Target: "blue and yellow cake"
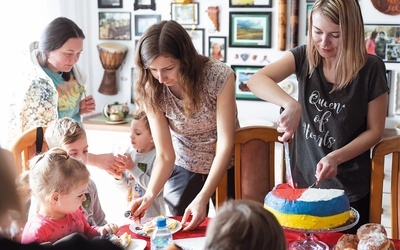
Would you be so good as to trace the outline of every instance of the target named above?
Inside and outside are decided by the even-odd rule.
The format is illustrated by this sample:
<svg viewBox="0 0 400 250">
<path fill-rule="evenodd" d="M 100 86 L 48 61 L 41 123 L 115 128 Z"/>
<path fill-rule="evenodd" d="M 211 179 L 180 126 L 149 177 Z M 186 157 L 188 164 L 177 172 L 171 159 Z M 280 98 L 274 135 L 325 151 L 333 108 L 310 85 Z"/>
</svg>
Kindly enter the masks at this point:
<svg viewBox="0 0 400 250">
<path fill-rule="evenodd" d="M 301 188 L 293 188 L 286 184 L 279 184 L 270 192 L 266 196 L 264 200 L 264 207 L 275 215 L 277 219 L 282 226 L 290 228 L 314 230 L 327 229 L 334 228 L 344 224 L 350 217 L 350 205 L 347 197 L 343 190 L 335 189 Z"/>
</svg>

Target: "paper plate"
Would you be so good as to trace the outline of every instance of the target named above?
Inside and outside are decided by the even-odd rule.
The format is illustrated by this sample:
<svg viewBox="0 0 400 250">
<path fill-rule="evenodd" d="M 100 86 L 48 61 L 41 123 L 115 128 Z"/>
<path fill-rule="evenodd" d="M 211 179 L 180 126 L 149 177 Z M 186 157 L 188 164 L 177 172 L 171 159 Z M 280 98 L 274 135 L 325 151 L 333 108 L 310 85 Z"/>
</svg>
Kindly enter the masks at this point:
<svg viewBox="0 0 400 250">
<path fill-rule="evenodd" d="M 151 236 L 153 232 L 147 233 L 141 230 L 136 229 L 137 225 L 138 227 L 137 223 L 132 223 L 129 227 L 130 230 L 134 233 L 138 235 L 140 235 L 146 237 L 151 237 Z M 179 231 L 182 227 L 181 222 L 174 219 L 170 218 L 169 219 L 169 220 L 173 220 L 177 222 L 177 226 L 173 229 L 169 231 L 173 234 Z"/>
<path fill-rule="evenodd" d="M 132 238 L 130 243 L 126 249 L 127 250 L 144 250 L 146 248 L 147 244 L 147 242 L 145 240 L 141 239 L 134 239 Z"/>
</svg>

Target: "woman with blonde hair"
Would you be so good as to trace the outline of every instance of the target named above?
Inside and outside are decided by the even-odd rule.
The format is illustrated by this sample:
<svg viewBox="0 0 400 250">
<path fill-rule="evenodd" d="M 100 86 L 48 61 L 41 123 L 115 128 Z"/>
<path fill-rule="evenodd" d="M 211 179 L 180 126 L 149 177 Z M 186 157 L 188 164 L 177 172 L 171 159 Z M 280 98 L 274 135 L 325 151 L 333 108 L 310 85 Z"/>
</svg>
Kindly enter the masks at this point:
<svg viewBox="0 0 400 250">
<path fill-rule="evenodd" d="M 282 132 L 281 141 L 288 141 L 293 137 L 291 144 L 292 171 L 293 179 L 299 188 L 305 188 L 316 182 L 318 188 L 332 188 L 343 189 L 349 198 L 350 205 L 360 213 L 359 226 L 368 222 L 369 212 L 369 198 L 371 167 L 370 148 L 380 140 L 384 129 L 388 96 L 385 65 L 381 58 L 367 53 L 364 37 L 364 24 L 358 0 L 316 0 L 311 10 L 309 26 L 310 33 L 306 44 L 292 49 L 280 59 L 266 66 L 252 76 L 247 85 L 254 94 L 261 98 L 284 108 L 278 120 L 277 132 Z M 298 95 L 297 100 L 284 92 L 277 84 L 292 74 L 296 74 L 298 81 Z"/>
</svg>

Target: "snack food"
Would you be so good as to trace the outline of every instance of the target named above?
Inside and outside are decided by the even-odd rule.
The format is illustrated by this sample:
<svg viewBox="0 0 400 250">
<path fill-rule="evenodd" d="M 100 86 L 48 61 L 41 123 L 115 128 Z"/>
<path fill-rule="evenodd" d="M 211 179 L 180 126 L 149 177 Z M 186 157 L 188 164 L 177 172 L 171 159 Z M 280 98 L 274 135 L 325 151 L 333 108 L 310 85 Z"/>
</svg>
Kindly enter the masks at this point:
<svg viewBox="0 0 400 250">
<path fill-rule="evenodd" d="M 157 218 L 162 218 L 162 217 L 166 218 L 167 226 L 168 229 L 171 230 L 176 228 L 178 223 L 177 222 L 176 220 L 160 215 L 161 216 L 154 217 L 154 218 L 143 225 L 142 231 L 148 234 L 154 231 L 156 227 L 156 222 Z"/>
<path fill-rule="evenodd" d="M 334 250 L 357 250 L 358 243 L 358 239 L 356 235 L 350 234 L 343 234 L 339 239 L 336 245 L 335 246 Z"/>
<path fill-rule="evenodd" d="M 388 239 L 386 235 L 382 233 L 369 233 L 371 234 L 366 234 L 362 236 L 359 240 L 358 246 L 357 250 L 368 250 L 372 249 L 383 250 L 393 250 L 395 249 L 392 241 Z"/>
<path fill-rule="evenodd" d="M 374 233 L 383 233 L 384 235 L 388 235 L 387 234 L 386 230 L 383 225 L 375 223 L 368 223 L 361 226 L 361 227 L 357 229 L 357 235 L 360 240 L 364 235 Z"/>
<path fill-rule="evenodd" d="M 349 200 L 343 190 L 335 189 L 301 188 L 293 188 L 286 184 L 279 184 L 270 192 L 266 196 L 264 202 L 264 207 L 275 215 L 281 225 L 285 227 L 300 229 L 307 229 L 314 230 L 335 228 L 346 223 L 351 217 Z"/>
<path fill-rule="evenodd" d="M 110 235 L 109 236 L 109 240 L 115 244 L 123 248 L 123 249 L 127 249 L 131 241 L 131 236 L 127 233 L 125 231 L 125 233 L 118 237 L 118 236 L 114 234 Z"/>
</svg>

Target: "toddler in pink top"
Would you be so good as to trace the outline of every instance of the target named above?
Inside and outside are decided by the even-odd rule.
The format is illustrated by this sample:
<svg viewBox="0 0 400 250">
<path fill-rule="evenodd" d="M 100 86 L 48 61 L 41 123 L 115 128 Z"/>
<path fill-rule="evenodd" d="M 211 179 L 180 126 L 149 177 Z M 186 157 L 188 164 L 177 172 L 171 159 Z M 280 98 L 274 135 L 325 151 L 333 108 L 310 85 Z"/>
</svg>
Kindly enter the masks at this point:
<svg viewBox="0 0 400 250">
<path fill-rule="evenodd" d="M 84 164 L 68 156 L 67 152 L 60 148 L 54 148 L 41 155 L 35 157 L 30 161 L 29 184 L 33 195 L 35 195 L 39 206 L 36 214 L 30 217 L 23 230 L 21 243 L 25 243 L 36 242 L 40 243 L 47 242 L 53 243 L 64 237 L 73 233 L 80 233 L 91 239 L 97 236 L 109 233 L 115 234 L 118 230 L 118 226 L 114 224 L 107 224 L 100 227 L 94 226 L 90 226 L 85 218 L 81 209 L 82 202 L 86 199 L 85 193 L 89 182 L 89 172 Z"/>
</svg>

